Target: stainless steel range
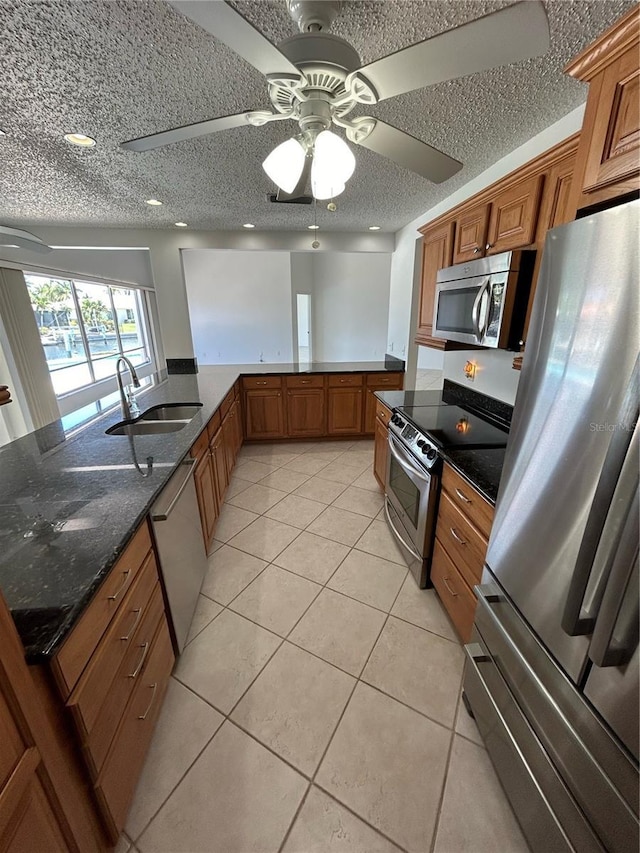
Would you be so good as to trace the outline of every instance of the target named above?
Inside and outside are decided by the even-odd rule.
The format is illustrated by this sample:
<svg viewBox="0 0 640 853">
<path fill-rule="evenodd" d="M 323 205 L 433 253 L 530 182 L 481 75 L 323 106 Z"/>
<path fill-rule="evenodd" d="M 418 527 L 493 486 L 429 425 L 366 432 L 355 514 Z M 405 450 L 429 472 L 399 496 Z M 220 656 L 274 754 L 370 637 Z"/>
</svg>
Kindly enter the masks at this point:
<svg viewBox="0 0 640 853">
<path fill-rule="evenodd" d="M 385 510 L 389 526 L 397 541 L 419 587 L 431 586 L 429 576 L 439 495 L 442 460 L 449 448 L 458 447 L 473 448 L 506 446 L 507 434 L 460 407 L 444 403 L 439 393 L 435 393 L 431 405 L 409 406 L 396 408 L 389 424 L 389 448 L 385 494 Z"/>
</svg>

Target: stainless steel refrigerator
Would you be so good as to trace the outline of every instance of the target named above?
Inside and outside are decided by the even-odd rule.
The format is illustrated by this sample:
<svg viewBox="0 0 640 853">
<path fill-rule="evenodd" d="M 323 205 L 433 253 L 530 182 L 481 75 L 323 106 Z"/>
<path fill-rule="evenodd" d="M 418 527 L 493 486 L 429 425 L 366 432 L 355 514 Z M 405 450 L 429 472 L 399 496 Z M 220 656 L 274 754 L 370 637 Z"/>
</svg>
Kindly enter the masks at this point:
<svg viewBox="0 0 640 853">
<path fill-rule="evenodd" d="M 638 398 L 640 201 L 634 201 L 548 232 L 482 583 L 472 641 L 466 648 L 465 693 L 501 781 L 533 851 L 638 851 L 639 658 L 638 651 L 639 590 L 638 585 Z"/>
</svg>

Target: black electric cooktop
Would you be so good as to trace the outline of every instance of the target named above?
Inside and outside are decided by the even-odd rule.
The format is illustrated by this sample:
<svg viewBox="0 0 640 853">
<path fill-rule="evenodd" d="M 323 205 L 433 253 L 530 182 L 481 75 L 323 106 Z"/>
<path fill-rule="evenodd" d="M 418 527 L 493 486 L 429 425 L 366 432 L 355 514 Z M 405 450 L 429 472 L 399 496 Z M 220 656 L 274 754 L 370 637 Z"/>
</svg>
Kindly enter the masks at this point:
<svg viewBox="0 0 640 853">
<path fill-rule="evenodd" d="M 455 405 L 439 405 L 435 403 L 431 405 L 409 406 L 401 406 L 396 410 L 440 448 L 477 448 L 506 447 L 508 437 L 506 433 L 475 415 Z"/>
</svg>

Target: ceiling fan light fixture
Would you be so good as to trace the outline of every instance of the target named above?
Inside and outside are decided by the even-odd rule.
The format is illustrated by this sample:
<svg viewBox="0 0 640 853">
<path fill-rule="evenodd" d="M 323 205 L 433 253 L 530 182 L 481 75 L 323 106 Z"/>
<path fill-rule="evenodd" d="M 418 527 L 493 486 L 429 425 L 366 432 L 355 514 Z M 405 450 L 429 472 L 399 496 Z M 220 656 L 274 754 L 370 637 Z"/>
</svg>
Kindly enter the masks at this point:
<svg viewBox="0 0 640 853">
<path fill-rule="evenodd" d="M 324 130 L 315 138 L 312 172 L 315 168 L 319 181 L 325 183 L 324 175 L 331 178 L 334 183 L 345 184 L 354 173 L 356 162 L 354 154 L 346 143 L 336 134 L 328 130 Z"/>
<path fill-rule="evenodd" d="M 314 198 L 321 201 L 334 198 L 340 195 L 345 189 L 345 184 L 339 182 L 332 178 L 328 177 L 324 180 L 315 179 L 312 170 L 311 185 Z"/>
<path fill-rule="evenodd" d="M 304 148 L 296 138 L 291 138 L 275 148 L 264 161 L 262 165 L 264 170 L 270 179 L 282 190 L 286 193 L 292 193 L 301 177 L 305 162 L 306 152 Z"/>
</svg>

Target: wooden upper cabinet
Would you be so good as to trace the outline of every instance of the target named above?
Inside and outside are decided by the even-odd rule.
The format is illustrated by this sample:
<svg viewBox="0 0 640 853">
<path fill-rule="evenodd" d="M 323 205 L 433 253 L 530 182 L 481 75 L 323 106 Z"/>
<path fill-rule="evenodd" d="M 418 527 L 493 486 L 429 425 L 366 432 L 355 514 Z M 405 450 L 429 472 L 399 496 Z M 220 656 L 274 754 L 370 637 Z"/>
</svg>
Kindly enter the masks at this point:
<svg viewBox="0 0 640 853">
<path fill-rule="evenodd" d="M 453 256 L 453 264 L 463 263 L 476 258 L 484 256 L 490 215 L 490 205 L 485 203 L 461 212 L 456 218 L 455 229 L 455 238 Z"/>
<path fill-rule="evenodd" d="M 572 195 L 574 210 L 626 195 L 640 189 L 640 13 L 637 5 L 570 63 L 565 70 L 572 76 L 590 85 L 576 165 L 576 181 Z"/>
<path fill-rule="evenodd" d="M 432 346 L 445 345 L 444 341 L 432 338 L 433 313 L 435 294 L 436 278 L 438 270 L 450 266 L 453 259 L 454 221 L 448 221 L 424 230 L 422 240 L 422 253 L 421 286 L 416 342 Z"/>
<path fill-rule="evenodd" d="M 525 246 L 534 242 L 536 233 L 537 219 L 544 179 L 542 175 L 534 175 L 526 180 L 508 187 L 495 197 L 491 202 L 486 248 L 486 254 L 496 254 Z"/>
</svg>

